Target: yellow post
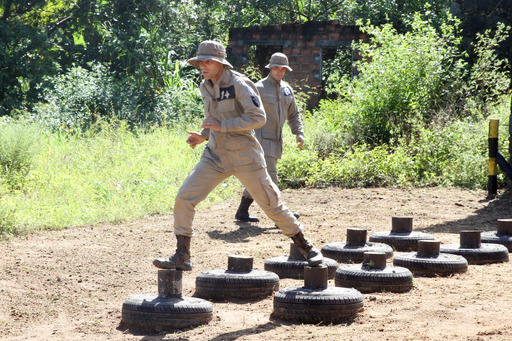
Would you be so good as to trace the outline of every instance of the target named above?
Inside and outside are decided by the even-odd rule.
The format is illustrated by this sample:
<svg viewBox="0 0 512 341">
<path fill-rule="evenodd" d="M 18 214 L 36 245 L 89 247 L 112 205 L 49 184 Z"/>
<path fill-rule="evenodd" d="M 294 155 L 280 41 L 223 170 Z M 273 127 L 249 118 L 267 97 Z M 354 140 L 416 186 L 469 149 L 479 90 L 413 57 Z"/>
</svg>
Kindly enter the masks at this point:
<svg viewBox="0 0 512 341">
<path fill-rule="evenodd" d="M 489 135 L 488 139 L 489 145 L 489 156 L 488 179 L 488 195 L 489 197 L 497 195 L 497 164 L 498 142 L 498 137 L 499 119 L 490 119 L 489 126 Z"/>
</svg>

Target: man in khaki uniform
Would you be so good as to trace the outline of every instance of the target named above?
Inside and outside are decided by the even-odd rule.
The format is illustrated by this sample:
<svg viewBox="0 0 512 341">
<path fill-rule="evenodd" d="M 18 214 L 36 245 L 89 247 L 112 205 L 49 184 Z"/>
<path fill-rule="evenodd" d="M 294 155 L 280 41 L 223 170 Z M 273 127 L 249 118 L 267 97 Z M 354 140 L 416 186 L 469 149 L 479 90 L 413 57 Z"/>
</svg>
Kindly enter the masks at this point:
<svg viewBox="0 0 512 341">
<path fill-rule="evenodd" d="M 192 148 L 208 140 L 200 160 L 185 180 L 177 194 L 174 207 L 174 230 L 177 240 L 177 248 L 175 254 L 168 258 L 156 259 L 152 262 L 156 267 L 166 269 L 191 270 L 190 253 L 190 244 L 193 233 L 193 222 L 196 205 L 207 197 L 210 192 L 225 179 L 232 175 L 236 176 L 249 191 L 262 209 L 281 229 L 284 234 L 292 239 L 312 266 L 320 264 L 323 258 L 320 252 L 303 235 L 301 225 L 290 211 L 281 201 L 279 190 L 267 172 L 263 150 L 256 138 L 254 130 L 263 126 L 266 120 L 264 111 L 256 86 L 245 76 L 232 70 L 232 66 L 227 60 L 224 46 L 214 41 L 205 41 L 200 44 L 196 56 L 187 61 L 192 65 L 200 68 L 204 79 L 201 83 L 200 89 L 204 102 L 205 118 L 201 127 L 202 132 L 190 132 L 187 141 Z"/>
<path fill-rule="evenodd" d="M 282 157 L 283 144 L 282 131 L 286 120 L 293 134 L 296 135 L 297 147 L 302 147 L 304 143 L 304 134 L 298 108 L 294 96 L 293 91 L 289 84 L 282 80 L 287 71 L 292 71 L 289 65 L 287 55 L 278 52 L 273 54 L 270 59 L 269 64 L 266 66 L 270 71 L 267 77 L 257 82 L 256 86 L 259 91 L 267 117 L 266 125 L 256 130 L 256 136 L 263 148 L 268 172 L 274 183 L 278 184 L 277 167 L 277 160 Z M 258 218 L 250 215 L 248 209 L 253 202 L 253 198 L 247 189 L 245 189 L 238 209 L 235 215 L 236 219 L 243 222 L 259 222 Z M 299 214 L 294 214 L 297 218 Z"/>
</svg>

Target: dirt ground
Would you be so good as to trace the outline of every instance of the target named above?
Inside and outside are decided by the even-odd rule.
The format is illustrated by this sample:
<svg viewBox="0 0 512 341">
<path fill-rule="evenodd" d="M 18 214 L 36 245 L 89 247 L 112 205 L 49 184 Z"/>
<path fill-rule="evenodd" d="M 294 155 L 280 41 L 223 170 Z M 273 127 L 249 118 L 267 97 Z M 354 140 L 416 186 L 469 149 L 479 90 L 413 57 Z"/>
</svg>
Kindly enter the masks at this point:
<svg viewBox="0 0 512 341">
<path fill-rule="evenodd" d="M 352 323 L 332 325 L 311 325 L 279 321 L 272 318 L 273 297 L 250 302 L 213 302 L 213 319 L 209 324 L 199 327 L 147 335 L 133 331 L 121 321 L 122 304 L 129 297 L 140 294 L 157 294 L 157 270 L 151 264 L 153 257 L 169 255 L 175 248 L 171 214 L 123 224 L 106 224 L 59 231 L 39 232 L 0 242 L 0 335 L 2 340 L 260 340 L 512 340 L 512 264 L 469 265 L 468 272 L 450 277 L 414 277 L 414 289 L 402 294 L 381 292 L 364 295 L 364 309 Z M 374 232 L 391 230 L 391 216 L 413 216 L 414 230 L 431 233 L 443 243 L 459 243 L 459 232 L 468 228 L 495 232 L 497 219 L 512 218 L 512 195 L 504 191 L 497 199 L 487 200 L 485 191 L 471 192 L 459 189 L 393 189 L 389 188 L 357 189 L 327 188 L 289 190 L 283 191 L 283 200 L 293 211 L 300 212 L 306 235 L 320 248 L 327 243 L 346 240 L 346 227 L 367 228 L 369 237 Z M 256 206 L 251 212 L 263 219 L 259 224 L 238 224 L 232 219 L 239 200 L 234 200 L 207 208 L 199 208 L 196 217 L 196 237 L 192 239 L 193 271 L 183 273 L 183 296 L 193 296 L 196 276 L 202 271 L 227 268 L 228 254 L 253 256 L 255 269 L 263 270 L 265 259 L 289 254 L 290 240 L 282 235 Z M 281 279 L 280 288 L 304 285 L 302 280 Z M 332 278 L 328 285 L 334 286 Z"/>
</svg>

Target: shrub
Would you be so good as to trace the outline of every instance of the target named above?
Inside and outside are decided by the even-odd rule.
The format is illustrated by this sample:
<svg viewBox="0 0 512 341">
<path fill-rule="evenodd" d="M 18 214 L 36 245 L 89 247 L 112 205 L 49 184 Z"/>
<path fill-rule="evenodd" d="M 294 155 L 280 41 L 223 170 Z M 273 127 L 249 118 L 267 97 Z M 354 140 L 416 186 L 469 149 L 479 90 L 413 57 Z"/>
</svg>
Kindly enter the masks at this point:
<svg viewBox="0 0 512 341">
<path fill-rule="evenodd" d="M 169 71 L 169 76 L 166 80 L 167 88 L 162 90 L 155 90 L 149 86 L 142 86 L 142 92 L 133 77 L 126 77 L 118 79 L 103 66 L 98 64 L 93 64 L 90 70 L 80 67 L 75 67 L 65 74 L 52 78 L 48 78 L 42 87 L 45 101 L 36 105 L 32 116 L 38 122 L 54 131 L 85 131 L 95 125 L 99 121 L 126 121 L 130 126 L 159 125 L 180 120 L 190 120 L 202 113 L 199 93 L 196 85 L 190 77 L 181 75 L 181 71 L 184 65 L 177 62 L 173 70 Z"/>
<path fill-rule="evenodd" d="M 306 117 L 304 121 L 306 143 L 301 151 L 296 148 L 294 138 L 288 129 L 284 129 L 285 147 L 282 160 L 278 163 L 279 179 L 300 179 L 303 183 L 314 186 L 339 185 L 347 187 L 370 186 L 456 186 L 472 189 L 485 189 L 487 184 L 488 150 L 487 144 L 488 136 L 488 120 L 470 117 L 440 125 L 418 128 L 412 137 L 401 137 L 391 143 L 377 146 L 363 143 L 348 144 L 340 143 L 342 136 L 326 129 L 313 117 Z M 503 96 L 492 106 L 488 105 L 488 111 L 502 122 L 508 122 L 510 110 L 510 96 Z M 508 126 L 500 125 L 500 146 L 507 145 L 508 133 Z M 499 186 L 505 186 L 507 177 L 500 171 L 498 177 Z M 289 183 L 283 180 L 282 185 Z"/>
<path fill-rule="evenodd" d="M 34 125 L 28 123 L 24 120 L 14 121 L 13 119 L 3 118 L 0 122 L 0 197 L 2 196 L 2 192 L 20 189 L 23 187 L 25 178 L 31 169 L 33 165 L 34 158 L 39 149 L 40 135 L 40 130 Z"/>
<path fill-rule="evenodd" d="M 509 37 L 510 27 L 506 26 L 502 23 L 498 23 L 494 32 L 487 30 L 482 33 L 476 33 L 476 39 L 473 43 L 476 62 L 471 67 L 470 76 L 466 85 L 465 90 L 468 101 L 467 110 L 477 110 L 484 114 L 488 113 L 486 103 L 498 100 L 502 95 L 510 92 L 510 66 L 506 58 L 499 58 L 497 50 L 498 46 Z"/>
<path fill-rule="evenodd" d="M 461 81 L 465 74 L 465 63 L 457 49 L 460 39 L 456 37 L 457 25 L 443 24 L 439 32 L 432 26 L 428 20 L 424 20 L 417 14 L 411 24 L 411 31 L 401 35 L 389 24 L 378 27 L 368 24 L 361 29 L 371 37 L 369 42 L 355 43 L 354 48 L 360 51 L 363 59 L 356 64 L 359 74 L 355 79 L 343 78 L 338 89 L 342 98 L 327 106 L 333 111 L 327 113 L 324 102 L 318 111 L 337 129 L 347 133 L 350 141 L 368 143 L 374 146 L 391 142 L 395 137 L 410 136 L 417 126 L 429 124 L 436 119 L 436 113 L 461 87 Z"/>
</svg>

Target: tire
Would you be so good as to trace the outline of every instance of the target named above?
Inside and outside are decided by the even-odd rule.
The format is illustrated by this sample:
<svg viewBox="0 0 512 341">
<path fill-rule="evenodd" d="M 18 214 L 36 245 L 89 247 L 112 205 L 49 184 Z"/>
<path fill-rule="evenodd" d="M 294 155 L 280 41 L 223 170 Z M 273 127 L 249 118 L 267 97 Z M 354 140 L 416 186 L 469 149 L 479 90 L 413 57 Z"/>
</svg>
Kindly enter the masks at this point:
<svg viewBox="0 0 512 341">
<path fill-rule="evenodd" d="M 122 309 L 122 321 L 128 325 L 147 331 L 157 331 L 180 329 L 207 324 L 211 321 L 213 313 L 213 307 L 211 303 L 201 299 L 188 297 L 176 298 L 166 298 L 155 295 L 143 295 L 130 296 L 123 304 Z"/>
<path fill-rule="evenodd" d="M 483 243 L 500 244 L 506 247 L 507 247 L 508 251 L 512 253 L 512 235 L 497 234 L 496 232 L 488 231 L 486 232 L 482 232 L 481 235 L 481 242 Z"/>
<path fill-rule="evenodd" d="M 386 244 L 392 247 L 397 251 L 405 252 L 406 251 L 418 251 L 418 240 L 435 240 L 434 236 L 430 234 L 421 232 L 402 233 L 390 232 L 376 232 L 370 236 L 369 241 L 374 242 Z"/>
<path fill-rule="evenodd" d="M 353 320 L 363 308 L 363 297 L 361 293 L 355 289 L 349 288 L 343 288 L 329 287 L 325 289 L 309 289 L 302 287 L 290 287 L 279 291 L 274 296 L 274 301 L 272 317 L 283 320 L 304 323 L 321 324 L 340 323 Z"/>
<path fill-rule="evenodd" d="M 220 269 L 201 272 L 196 278 L 196 290 L 194 296 L 214 300 L 225 300 L 238 299 L 251 300 L 263 298 L 272 295 L 275 291 L 279 290 L 279 278 L 277 274 L 267 271 L 254 270 L 244 273 L 236 272 Z"/>
<path fill-rule="evenodd" d="M 393 260 L 393 265 L 403 267 L 408 269 L 415 275 L 431 277 L 429 276 L 447 276 L 458 273 L 465 273 L 468 268 L 468 261 L 462 256 L 444 253 L 440 253 L 437 257 L 418 257 L 416 252 L 410 253 L 396 255 Z"/>
<path fill-rule="evenodd" d="M 401 293 L 410 291 L 413 286 L 413 276 L 410 270 L 403 267 L 399 267 L 387 266 L 383 269 L 364 269 L 360 263 L 355 265 L 348 265 L 338 268 L 335 275 L 335 286 L 337 287 L 354 288 L 364 293 L 377 292 L 385 291 L 390 292 Z"/>
<path fill-rule="evenodd" d="M 297 260 L 291 259 L 287 256 L 282 256 L 271 258 L 266 260 L 264 265 L 264 269 L 271 272 L 275 273 L 281 278 L 285 278 L 300 279 L 304 278 L 304 267 L 308 265 L 307 261 Z M 334 259 L 324 258 L 323 263 L 325 265 L 328 267 L 328 278 L 331 279 L 334 277 L 335 272 L 339 265 Z"/>
<path fill-rule="evenodd" d="M 507 262 L 509 261 L 509 254 L 508 250 L 505 246 L 497 244 L 482 243 L 479 249 L 460 248 L 460 245 L 454 244 L 447 244 L 439 246 L 442 253 L 446 253 L 459 255 L 465 258 L 468 262 L 468 264 L 480 265 L 485 264 Z"/>
<path fill-rule="evenodd" d="M 356 246 L 348 245 L 344 242 L 333 242 L 326 245 L 322 247 L 321 251 L 324 256 L 332 259 L 338 262 L 343 263 L 362 263 L 364 254 L 366 252 L 382 252 L 386 253 L 386 258 L 391 258 L 393 255 L 393 251 L 392 247 L 386 244 L 380 243 L 375 243 L 371 242 L 361 246 Z"/>
</svg>

